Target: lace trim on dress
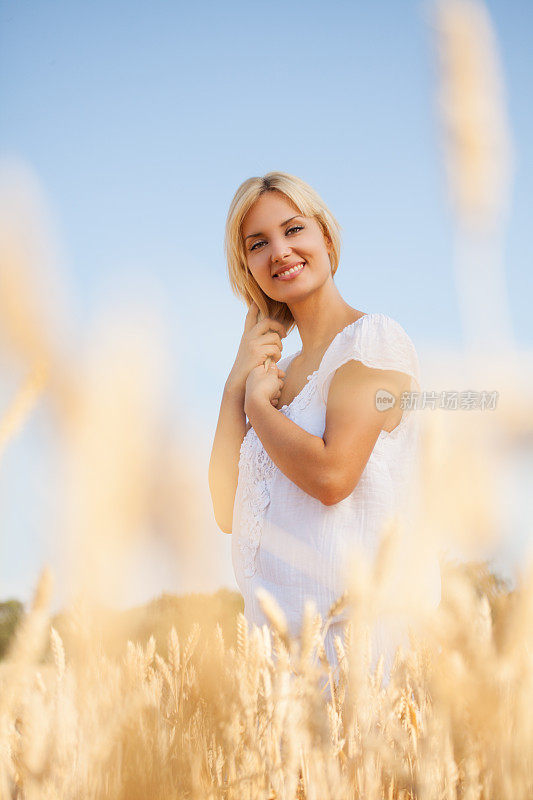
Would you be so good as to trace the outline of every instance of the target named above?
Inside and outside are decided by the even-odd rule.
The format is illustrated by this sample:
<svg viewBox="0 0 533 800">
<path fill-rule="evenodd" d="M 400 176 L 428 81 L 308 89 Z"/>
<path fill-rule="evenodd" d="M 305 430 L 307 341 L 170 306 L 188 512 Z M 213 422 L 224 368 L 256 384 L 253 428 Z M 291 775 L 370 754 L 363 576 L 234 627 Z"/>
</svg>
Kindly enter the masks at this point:
<svg viewBox="0 0 533 800">
<path fill-rule="evenodd" d="M 241 538 L 239 544 L 245 576 L 250 578 L 257 571 L 256 554 L 259 546 L 265 513 L 270 501 L 270 484 L 276 468 L 274 462 L 270 459 L 254 429 L 250 428 L 243 440 L 240 450 L 239 469 L 243 483 Z"/>
<path fill-rule="evenodd" d="M 270 486 L 276 467 L 268 455 L 254 429 L 250 428 L 246 434 L 241 445 L 239 461 L 239 480 L 242 480 L 242 513 L 241 536 L 238 544 L 242 559 L 244 573 L 245 577 L 252 577 L 257 570 L 256 555 L 259 547 L 265 514 L 270 502 Z M 284 368 L 291 361 L 294 356 L 287 356 L 278 362 L 278 367 Z M 283 406 L 280 410 L 290 418 L 290 410 L 288 406 Z"/>
<path fill-rule="evenodd" d="M 316 390 L 318 377 L 319 373 L 319 369 L 314 371 L 314 372 L 307 376 L 307 381 L 304 385 L 301 390 L 293 399 L 290 404 L 286 404 L 281 407 L 281 411 L 295 407 L 301 410 L 306 409 L 313 398 Z"/>
</svg>

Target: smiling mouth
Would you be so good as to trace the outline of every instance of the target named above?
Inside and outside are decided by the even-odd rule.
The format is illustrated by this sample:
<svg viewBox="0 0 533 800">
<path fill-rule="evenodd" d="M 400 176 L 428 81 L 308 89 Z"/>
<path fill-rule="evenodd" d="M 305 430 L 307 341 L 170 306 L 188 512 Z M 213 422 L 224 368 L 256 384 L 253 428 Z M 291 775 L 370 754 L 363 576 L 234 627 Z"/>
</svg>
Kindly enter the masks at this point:
<svg viewBox="0 0 533 800">
<path fill-rule="evenodd" d="M 274 278 L 277 278 L 281 280 L 289 280 L 294 277 L 302 271 L 306 265 L 306 262 L 302 262 L 296 266 L 282 271 L 274 275 Z"/>
</svg>

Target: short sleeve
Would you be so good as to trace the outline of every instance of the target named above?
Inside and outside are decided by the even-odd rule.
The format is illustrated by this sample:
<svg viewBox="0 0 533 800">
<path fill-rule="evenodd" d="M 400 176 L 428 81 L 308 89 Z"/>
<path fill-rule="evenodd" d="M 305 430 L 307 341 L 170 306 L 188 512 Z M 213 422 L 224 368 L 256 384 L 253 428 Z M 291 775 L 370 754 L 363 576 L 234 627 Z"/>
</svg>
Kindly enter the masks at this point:
<svg viewBox="0 0 533 800">
<path fill-rule="evenodd" d="M 400 324 L 392 318 L 384 314 L 367 314 L 341 331 L 326 354 L 319 370 L 319 390 L 324 404 L 326 404 L 331 381 L 336 370 L 351 359 L 361 362 L 370 368 L 399 371 L 411 377 L 410 391 L 420 391 L 420 370 L 418 357 L 413 342 Z"/>
</svg>

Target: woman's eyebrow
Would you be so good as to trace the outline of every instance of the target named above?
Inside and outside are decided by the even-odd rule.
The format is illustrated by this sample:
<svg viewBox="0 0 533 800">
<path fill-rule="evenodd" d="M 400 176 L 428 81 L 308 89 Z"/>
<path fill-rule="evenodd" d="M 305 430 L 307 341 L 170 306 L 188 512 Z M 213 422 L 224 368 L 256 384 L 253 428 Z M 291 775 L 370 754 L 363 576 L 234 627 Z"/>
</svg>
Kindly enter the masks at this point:
<svg viewBox="0 0 533 800">
<path fill-rule="evenodd" d="M 281 223 L 279 227 L 284 227 L 287 223 L 296 218 L 301 216 L 303 215 L 296 215 Z M 246 239 L 255 237 L 260 236 L 265 236 L 265 234 L 263 233 L 253 233 L 255 234 L 250 234 L 245 237 L 244 241 L 246 241 Z"/>
</svg>

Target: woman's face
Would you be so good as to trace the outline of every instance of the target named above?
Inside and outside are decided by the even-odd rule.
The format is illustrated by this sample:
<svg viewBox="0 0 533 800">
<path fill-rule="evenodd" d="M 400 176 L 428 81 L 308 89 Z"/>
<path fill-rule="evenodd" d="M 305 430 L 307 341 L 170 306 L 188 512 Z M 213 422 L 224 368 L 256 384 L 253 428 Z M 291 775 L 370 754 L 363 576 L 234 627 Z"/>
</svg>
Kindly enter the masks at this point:
<svg viewBox="0 0 533 800">
<path fill-rule="evenodd" d="M 289 303 L 301 299 L 324 283 L 332 273 L 329 255 L 331 244 L 327 242 L 316 218 L 303 216 L 280 191 L 266 191 L 251 207 L 243 220 L 242 233 L 248 267 L 261 289 L 272 299 Z M 286 272 L 287 268 L 295 266 L 296 270 L 290 274 Z"/>
</svg>

